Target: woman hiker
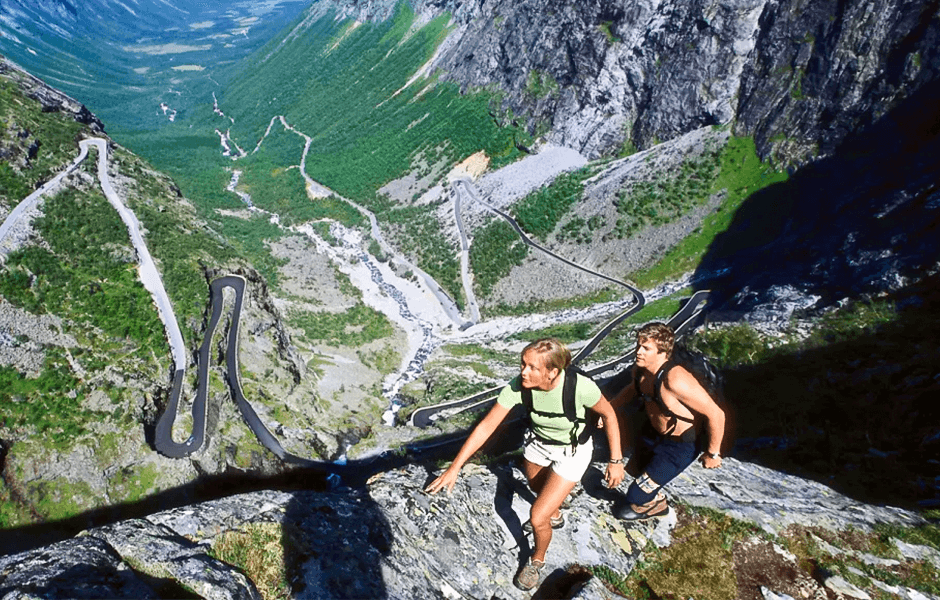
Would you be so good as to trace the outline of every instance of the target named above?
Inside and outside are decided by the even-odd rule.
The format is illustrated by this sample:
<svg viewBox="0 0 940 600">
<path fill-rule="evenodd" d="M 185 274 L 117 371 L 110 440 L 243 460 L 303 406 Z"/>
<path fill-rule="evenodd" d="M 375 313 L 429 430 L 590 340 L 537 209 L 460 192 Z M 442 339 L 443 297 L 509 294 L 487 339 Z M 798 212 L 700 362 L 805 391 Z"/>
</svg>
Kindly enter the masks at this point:
<svg viewBox="0 0 940 600">
<path fill-rule="evenodd" d="M 525 445 L 523 467 L 529 485 L 536 495 L 530 514 L 530 525 L 534 535 L 534 549 L 529 559 L 516 576 L 513 583 L 521 589 L 530 590 L 538 585 L 553 529 L 564 526 L 564 518 L 560 510 L 562 503 L 581 479 L 592 459 L 593 446 L 585 411 L 590 408 L 612 426 L 605 427 L 611 455 L 605 474 L 605 485 L 616 488 L 624 478 L 624 466 L 616 415 L 611 405 L 591 379 L 568 368 L 571 363 L 571 352 L 556 338 L 545 338 L 529 344 L 521 352 L 521 372 L 502 390 L 490 411 L 474 429 L 449 467 L 425 489 L 433 495 L 443 488 L 451 493 L 462 467 L 488 440 L 513 407 L 518 404 L 530 407 L 531 429 Z M 575 376 L 574 403 L 577 418 L 574 422 L 566 415 L 563 396 L 565 378 Z"/>
</svg>

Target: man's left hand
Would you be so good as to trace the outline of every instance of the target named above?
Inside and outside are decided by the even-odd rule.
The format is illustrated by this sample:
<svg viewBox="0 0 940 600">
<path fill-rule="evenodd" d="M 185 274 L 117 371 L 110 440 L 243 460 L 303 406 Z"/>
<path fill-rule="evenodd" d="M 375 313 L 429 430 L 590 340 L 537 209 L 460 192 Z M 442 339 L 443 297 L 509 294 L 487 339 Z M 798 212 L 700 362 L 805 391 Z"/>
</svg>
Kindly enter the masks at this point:
<svg viewBox="0 0 940 600">
<path fill-rule="evenodd" d="M 710 469 L 720 467 L 722 463 L 721 457 L 713 458 L 709 453 L 703 453 L 701 458 L 701 462 L 704 468 Z"/>
</svg>

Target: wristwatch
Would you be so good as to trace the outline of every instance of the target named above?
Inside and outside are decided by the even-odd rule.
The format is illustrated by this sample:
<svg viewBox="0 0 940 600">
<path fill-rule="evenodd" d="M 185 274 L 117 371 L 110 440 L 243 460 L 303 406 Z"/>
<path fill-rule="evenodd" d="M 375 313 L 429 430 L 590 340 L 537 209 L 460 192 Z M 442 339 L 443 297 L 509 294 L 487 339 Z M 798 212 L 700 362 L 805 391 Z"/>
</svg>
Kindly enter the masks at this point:
<svg viewBox="0 0 940 600">
<path fill-rule="evenodd" d="M 621 458 L 617 459 L 611 459 L 607 462 L 610 464 L 624 464 L 624 458 Z"/>
<path fill-rule="evenodd" d="M 714 453 L 708 452 L 710 453 L 707 453 L 711 458 L 716 459 L 721 459 L 721 457 L 720 453 L 716 452 Z"/>
</svg>

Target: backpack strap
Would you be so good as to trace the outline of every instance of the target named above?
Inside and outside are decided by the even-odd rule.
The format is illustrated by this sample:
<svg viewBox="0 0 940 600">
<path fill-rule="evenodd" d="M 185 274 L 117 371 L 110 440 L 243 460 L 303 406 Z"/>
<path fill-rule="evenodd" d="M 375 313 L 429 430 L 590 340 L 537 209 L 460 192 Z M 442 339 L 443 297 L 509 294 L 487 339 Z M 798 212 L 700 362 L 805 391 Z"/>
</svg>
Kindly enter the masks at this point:
<svg viewBox="0 0 940 600">
<path fill-rule="evenodd" d="M 575 365 L 569 365 L 565 370 L 565 377 L 562 390 L 562 412 L 536 410 L 533 405 L 532 389 L 521 388 L 522 402 L 529 416 L 534 413 L 548 417 L 564 417 L 573 423 L 570 435 L 570 443 L 574 447 L 587 441 L 591 435 L 591 428 L 586 425 L 578 435 L 579 426 L 583 423 L 588 424 L 588 419 L 578 416 L 576 402 L 576 390 L 578 374 L 583 372 Z M 541 440 L 546 443 L 559 444 L 551 440 Z"/>
<path fill-rule="evenodd" d="M 670 360 L 662 365 L 655 375 L 653 399 L 659 407 L 661 411 L 669 417 L 669 425 L 667 430 L 663 435 L 669 435 L 675 428 L 679 420 L 690 423 L 695 423 L 694 419 L 690 419 L 676 414 L 666 405 L 662 398 L 661 390 L 668 372 L 678 364 Z M 639 388 L 639 377 L 635 378 L 637 395 L 640 395 Z"/>
</svg>

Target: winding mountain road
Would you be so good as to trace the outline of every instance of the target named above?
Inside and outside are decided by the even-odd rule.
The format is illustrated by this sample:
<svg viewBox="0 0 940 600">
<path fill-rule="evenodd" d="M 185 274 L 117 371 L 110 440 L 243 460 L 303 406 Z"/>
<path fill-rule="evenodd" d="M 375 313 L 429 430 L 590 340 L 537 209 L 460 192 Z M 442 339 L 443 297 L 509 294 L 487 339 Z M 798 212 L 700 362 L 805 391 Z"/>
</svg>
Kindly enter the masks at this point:
<svg viewBox="0 0 940 600">
<path fill-rule="evenodd" d="M 453 184 L 456 193 L 455 204 L 458 208 L 464 194 L 473 201 L 478 202 L 510 224 L 525 244 L 570 266 L 626 288 L 633 296 L 635 301 L 628 309 L 618 315 L 598 331 L 579 351 L 572 359 L 573 364 L 577 364 L 590 355 L 596 348 L 618 325 L 645 306 L 645 298 L 641 291 L 628 283 L 608 276 L 567 259 L 533 241 L 511 216 L 482 199 L 468 179 L 458 179 Z M 443 402 L 432 406 L 418 408 L 410 415 L 409 423 L 414 426 L 425 428 L 432 424 L 442 413 L 453 414 L 491 404 L 504 386 L 499 386 L 461 399 Z M 691 327 L 700 316 L 709 296 L 709 292 L 701 291 L 694 294 L 685 305 L 668 321 L 678 335 Z M 622 356 L 586 371 L 589 375 L 594 376 L 609 371 L 619 365 L 625 366 L 634 359 L 635 348 Z M 466 241 L 461 229 L 461 240 Z"/>
<path fill-rule="evenodd" d="M 176 370 L 170 401 L 158 421 L 155 432 L 155 445 L 162 454 L 172 458 L 183 458 L 200 449 L 205 441 L 210 355 L 212 338 L 222 315 L 225 288 L 231 288 L 235 295 L 227 338 L 226 361 L 226 378 L 233 398 L 246 423 L 262 445 L 287 463 L 316 468 L 330 472 L 343 472 L 344 466 L 299 457 L 284 450 L 277 438 L 268 430 L 244 395 L 239 379 L 238 336 L 240 315 L 244 297 L 246 280 L 239 276 L 226 276 L 214 280 L 210 285 L 212 311 L 210 320 L 198 357 L 198 386 L 191 413 L 193 418 L 192 433 L 184 443 L 177 443 L 172 438 L 172 430 L 177 414 L 185 370 Z"/>
<path fill-rule="evenodd" d="M 79 141 L 80 151 L 78 156 L 67 168 L 27 197 L 15 207 L 0 226 L 0 247 L 19 219 L 38 203 L 42 196 L 52 190 L 86 158 L 90 147 L 95 147 L 98 153 L 97 173 L 102 190 L 106 198 L 119 215 L 127 228 L 138 259 L 138 268 L 139 276 L 145 288 L 151 293 L 166 331 L 176 369 L 184 368 L 186 352 L 183 340 L 171 302 L 165 290 L 159 273 L 140 232 L 140 224 L 133 212 L 124 205 L 112 186 L 108 172 L 108 141 L 101 138 L 90 138 Z"/>
<path fill-rule="evenodd" d="M 191 411 L 193 422 L 191 434 L 184 443 L 175 442 L 172 437 L 172 429 L 177 415 L 185 371 L 186 348 L 172 305 L 155 264 L 140 231 L 140 224 L 134 213 L 126 207 L 112 186 L 108 172 L 108 147 L 106 139 L 92 138 L 80 141 L 80 154 L 69 166 L 18 204 L 0 225 L 0 249 L 22 217 L 36 206 L 43 196 L 56 188 L 62 180 L 87 158 L 90 146 L 98 151 L 97 174 L 103 193 L 124 222 L 138 259 L 138 274 L 145 288 L 150 292 L 166 330 L 175 366 L 172 390 L 166 409 L 158 420 L 155 433 L 155 445 L 157 450 L 168 457 L 177 458 L 188 456 L 200 449 L 205 442 L 208 387 L 208 372 L 212 336 L 221 316 L 224 303 L 224 288 L 231 288 L 235 293 L 235 303 L 228 333 L 227 366 L 227 381 L 236 404 L 249 427 L 263 445 L 284 461 L 329 472 L 343 472 L 344 466 L 302 458 L 286 452 L 278 441 L 265 426 L 243 394 L 239 378 L 238 345 L 238 325 L 245 289 L 245 280 L 237 276 L 222 277 L 211 283 L 212 316 L 199 355 L 198 387 Z"/>
<path fill-rule="evenodd" d="M 155 446 L 160 453 L 173 458 L 183 458 L 201 449 L 205 443 L 211 342 L 224 308 L 224 290 L 229 287 L 235 295 L 227 338 L 226 364 L 228 384 L 233 398 L 246 423 L 264 447 L 286 462 L 331 473 L 343 473 L 348 469 L 343 465 L 307 459 L 285 451 L 275 436 L 268 430 L 244 395 L 239 378 L 238 330 L 246 283 L 241 276 L 228 276 L 214 280 L 210 285 L 212 314 L 198 357 L 197 390 L 191 408 L 192 430 L 185 442 L 175 442 L 172 432 L 178 413 L 186 369 L 186 347 L 170 300 L 140 230 L 140 224 L 134 213 L 126 207 L 112 186 L 108 172 L 108 142 L 100 138 L 81 140 L 79 156 L 60 173 L 17 205 L 0 225 L 0 251 L 4 251 L 7 239 L 19 221 L 35 207 L 44 195 L 52 190 L 87 158 L 90 146 L 98 151 L 97 174 L 103 193 L 124 222 L 138 259 L 138 272 L 143 285 L 151 294 L 166 331 L 175 367 L 172 390 L 166 409 L 158 419 L 155 432 Z M 558 255 L 530 239 L 512 217 L 481 199 L 469 181 L 459 180 L 453 185 L 456 192 L 455 209 L 463 252 L 469 248 L 460 217 L 460 206 L 463 196 L 483 204 L 490 210 L 509 222 L 526 244 L 566 264 L 626 288 L 637 301 L 603 327 L 573 358 L 576 363 L 588 356 L 617 325 L 644 306 L 644 295 L 633 286 L 582 266 Z M 461 412 L 494 401 L 501 386 L 462 399 L 420 408 L 412 413 L 410 423 L 425 428 L 443 411 Z M 700 317 L 708 292 L 699 292 L 669 321 L 680 333 Z M 630 360 L 633 352 L 588 371 L 591 376 L 605 372 Z M 375 238 L 385 247 L 377 221 L 370 211 L 349 202 L 369 218 Z M 448 311 L 455 321 L 466 325 L 455 305 Z M 415 268 L 431 282 L 432 278 Z"/>
</svg>

